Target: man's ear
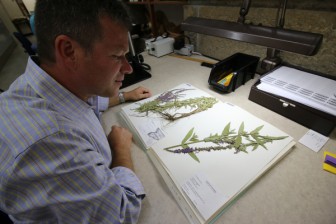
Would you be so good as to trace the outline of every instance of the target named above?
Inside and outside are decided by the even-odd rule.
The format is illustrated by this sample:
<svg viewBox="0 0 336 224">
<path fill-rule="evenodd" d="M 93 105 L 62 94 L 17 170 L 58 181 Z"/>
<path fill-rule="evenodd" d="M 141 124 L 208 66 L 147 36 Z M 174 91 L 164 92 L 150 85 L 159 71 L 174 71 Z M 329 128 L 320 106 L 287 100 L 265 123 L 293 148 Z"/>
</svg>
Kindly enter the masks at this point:
<svg viewBox="0 0 336 224">
<path fill-rule="evenodd" d="M 55 51 L 56 61 L 60 62 L 64 67 L 65 65 L 68 69 L 71 68 L 75 68 L 77 63 L 76 62 L 76 50 L 78 50 L 78 44 L 74 40 L 69 37 L 65 35 L 60 35 L 56 37 L 55 42 Z"/>
</svg>

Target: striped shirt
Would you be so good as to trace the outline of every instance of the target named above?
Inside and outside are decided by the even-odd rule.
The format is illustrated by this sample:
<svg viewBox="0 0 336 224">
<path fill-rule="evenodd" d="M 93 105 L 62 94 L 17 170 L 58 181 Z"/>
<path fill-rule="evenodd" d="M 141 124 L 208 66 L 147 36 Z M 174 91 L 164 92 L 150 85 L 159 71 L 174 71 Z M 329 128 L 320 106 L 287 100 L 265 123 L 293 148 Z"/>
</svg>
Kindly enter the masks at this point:
<svg viewBox="0 0 336 224">
<path fill-rule="evenodd" d="M 112 157 L 109 145 L 104 131 L 99 120 L 99 112 L 101 108 L 107 108 L 107 101 L 99 97 L 92 98 L 89 103 L 82 101 L 58 83 L 29 58 L 25 73 L 16 80 L 5 93 L 0 94 L 0 199 L 0 209 L 10 215 L 11 219 L 18 223 L 136 223 L 140 212 L 141 201 L 145 194 L 141 183 L 134 173 L 130 169 L 123 167 L 110 168 Z"/>
</svg>

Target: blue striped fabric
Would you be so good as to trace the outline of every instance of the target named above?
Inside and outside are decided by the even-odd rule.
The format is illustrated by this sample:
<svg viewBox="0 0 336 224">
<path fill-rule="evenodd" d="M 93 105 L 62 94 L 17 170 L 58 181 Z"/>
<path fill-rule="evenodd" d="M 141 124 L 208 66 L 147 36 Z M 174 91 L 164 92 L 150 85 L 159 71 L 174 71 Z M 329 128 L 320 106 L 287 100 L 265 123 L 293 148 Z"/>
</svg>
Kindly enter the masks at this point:
<svg viewBox="0 0 336 224">
<path fill-rule="evenodd" d="M 112 158 L 108 142 L 106 136 L 98 118 L 101 105 L 106 108 L 107 101 L 97 97 L 90 100 L 91 105 L 81 100 L 64 88 L 48 75 L 30 58 L 25 73 L 17 79 L 5 93 L 0 94 L 0 179 L 0 208 L 18 223 L 136 223 L 140 212 L 141 201 L 145 194 L 142 184 L 132 171 L 124 167 L 109 168 Z"/>
</svg>

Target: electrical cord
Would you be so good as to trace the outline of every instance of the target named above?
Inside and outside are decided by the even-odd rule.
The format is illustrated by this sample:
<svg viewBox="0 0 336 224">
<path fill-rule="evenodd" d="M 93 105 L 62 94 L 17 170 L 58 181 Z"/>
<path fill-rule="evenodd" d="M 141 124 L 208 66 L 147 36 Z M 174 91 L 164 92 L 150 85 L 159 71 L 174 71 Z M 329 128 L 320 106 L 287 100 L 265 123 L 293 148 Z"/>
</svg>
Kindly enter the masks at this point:
<svg viewBox="0 0 336 224">
<path fill-rule="evenodd" d="M 148 71 L 151 70 L 151 66 L 148 64 L 144 63 L 144 59 L 142 55 L 140 53 L 138 56 L 139 63 L 140 65 L 143 69 Z"/>
<path fill-rule="evenodd" d="M 190 52 L 194 55 L 204 56 L 199 52 L 191 51 L 193 52 Z"/>
<path fill-rule="evenodd" d="M 155 42 L 156 41 L 158 37 L 162 37 L 164 40 L 164 38 L 168 38 L 169 37 L 169 33 L 167 32 L 165 32 L 165 33 L 159 36 L 157 36 L 150 42 Z"/>
<path fill-rule="evenodd" d="M 140 63 L 140 65 L 141 65 L 143 69 L 148 71 L 151 70 L 151 66 L 148 64 L 144 63 Z"/>
</svg>

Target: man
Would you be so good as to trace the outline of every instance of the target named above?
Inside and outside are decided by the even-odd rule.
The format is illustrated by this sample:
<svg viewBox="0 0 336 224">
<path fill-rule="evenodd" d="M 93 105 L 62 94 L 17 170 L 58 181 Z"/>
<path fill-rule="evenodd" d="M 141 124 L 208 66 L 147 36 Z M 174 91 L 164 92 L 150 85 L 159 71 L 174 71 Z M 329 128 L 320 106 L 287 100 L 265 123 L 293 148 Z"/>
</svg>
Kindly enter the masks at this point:
<svg viewBox="0 0 336 224">
<path fill-rule="evenodd" d="M 133 72 L 125 56 L 128 51 L 128 37 L 129 18 L 126 10 L 119 1 L 111 0 L 37 0 L 35 10 L 35 27 L 39 58 L 29 58 L 25 73 L 14 82 L 8 90 L 0 95 L 0 154 L 0 208 L 16 223 L 136 223 L 140 212 L 141 202 L 145 195 L 143 187 L 133 171 L 131 152 L 132 134 L 122 127 L 113 126 L 110 133 L 106 136 L 99 120 L 100 111 L 107 108 L 109 97 L 111 106 L 115 100 L 125 75 Z M 136 96 L 142 98 L 150 96 L 149 90 L 139 87 Z"/>
</svg>

